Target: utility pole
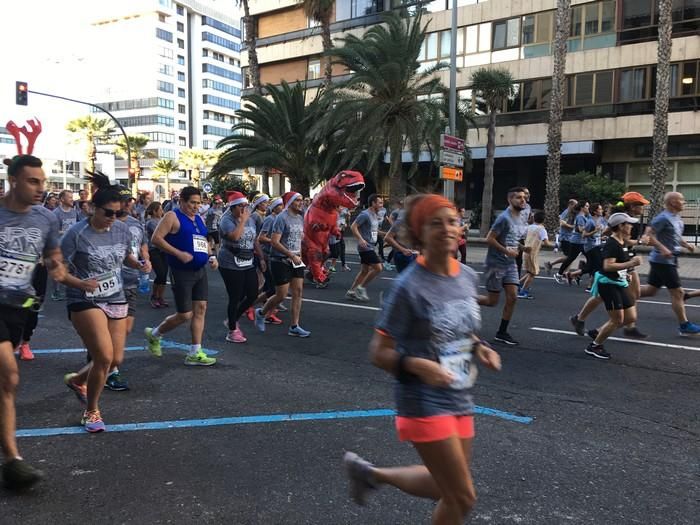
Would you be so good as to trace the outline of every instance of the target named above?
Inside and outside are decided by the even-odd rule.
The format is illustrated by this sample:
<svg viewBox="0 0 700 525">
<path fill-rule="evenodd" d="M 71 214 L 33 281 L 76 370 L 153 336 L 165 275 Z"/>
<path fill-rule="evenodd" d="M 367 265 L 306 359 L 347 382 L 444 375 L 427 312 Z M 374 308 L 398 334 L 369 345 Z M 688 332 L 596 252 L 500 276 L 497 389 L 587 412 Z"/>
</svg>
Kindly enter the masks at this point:
<svg viewBox="0 0 700 525">
<path fill-rule="evenodd" d="M 453 0 L 452 5 L 451 34 L 450 42 L 451 46 L 450 53 L 450 77 L 449 94 L 449 126 L 451 135 L 456 136 L 456 106 L 457 102 L 456 89 L 456 75 L 457 69 L 456 65 L 457 43 L 457 27 L 458 13 L 457 0 Z M 443 180 L 443 196 L 453 203 L 455 198 L 454 184 L 454 180 Z"/>
</svg>

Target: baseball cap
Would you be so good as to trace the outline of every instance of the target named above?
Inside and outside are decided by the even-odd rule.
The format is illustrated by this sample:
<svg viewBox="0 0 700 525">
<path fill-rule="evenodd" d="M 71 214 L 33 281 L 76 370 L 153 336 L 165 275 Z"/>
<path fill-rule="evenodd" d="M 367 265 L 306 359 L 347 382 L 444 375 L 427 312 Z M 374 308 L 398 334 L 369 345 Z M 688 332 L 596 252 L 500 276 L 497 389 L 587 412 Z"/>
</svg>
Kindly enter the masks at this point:
<svg viewBox="0 0 700 525">
<path fill-rule="evenodd" d="M 633 204 L 640 203 L 647 206 L 650 202 L 646 199 L 645 199 L 643 195 L 638 192 L 632 192 L 628 192 L 621 196 L 623 203 L 628 204 Z"/>
<path fill-rule="evenodd" d="M 610 227 L 614 227 L 619 225 L 625 223 L 635 224 L 639 222 L 639 220 L 630 216 L 625 213 L 613 213 L 609 218 L 607 222 Z"/>
</svg>

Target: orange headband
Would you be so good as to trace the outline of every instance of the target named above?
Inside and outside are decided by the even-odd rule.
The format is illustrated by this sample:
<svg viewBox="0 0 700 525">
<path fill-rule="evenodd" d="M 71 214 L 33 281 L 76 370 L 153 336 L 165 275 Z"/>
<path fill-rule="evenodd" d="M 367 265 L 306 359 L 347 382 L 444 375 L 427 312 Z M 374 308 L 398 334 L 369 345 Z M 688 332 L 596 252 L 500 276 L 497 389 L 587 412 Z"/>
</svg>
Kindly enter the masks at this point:
<svg viewBox="0 0 700 525">
<path fill-rule="evenodd" d="M 437 211 L 442 208 L 450 208 L 455 209 L 454 204 L 445 198 L 438 195 L 430 194 L 420 198 L 413 208 L 411 213 L 410 230 L 416 238 L 420 237 L 422 225 Z"/>
</svg>

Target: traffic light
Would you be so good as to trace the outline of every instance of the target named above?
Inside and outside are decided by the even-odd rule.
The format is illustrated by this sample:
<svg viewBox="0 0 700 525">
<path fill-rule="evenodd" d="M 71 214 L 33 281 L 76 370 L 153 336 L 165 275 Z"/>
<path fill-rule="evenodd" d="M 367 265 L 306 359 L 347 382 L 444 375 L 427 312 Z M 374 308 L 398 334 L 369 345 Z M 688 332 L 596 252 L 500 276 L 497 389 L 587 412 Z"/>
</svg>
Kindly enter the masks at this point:
<svg viewBox="0 0 700 525">
<path fill-rule="evenodd" d="M 28 85 L 26 82 L 16 81 L 16 104 L 19 105 L 27 106 L 28 102 Z"/>
</svg>

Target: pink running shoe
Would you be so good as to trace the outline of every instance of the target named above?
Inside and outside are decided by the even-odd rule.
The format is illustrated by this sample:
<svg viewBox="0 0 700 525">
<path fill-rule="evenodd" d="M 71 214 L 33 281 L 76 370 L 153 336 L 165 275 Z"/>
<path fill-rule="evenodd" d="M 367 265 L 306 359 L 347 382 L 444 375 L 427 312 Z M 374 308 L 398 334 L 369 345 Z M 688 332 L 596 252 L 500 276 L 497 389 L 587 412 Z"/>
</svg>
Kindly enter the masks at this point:
<svg viewBox="0 0 700 525">
<path fill-rule="evenodd" d="M 34 354 L 32 352 L 28 343 L 24 343 L 20 345 L 19 350 L 19 356 L 20 360 L 28 360 L 26 361 L 34 360 L 35 358 Z"/>
<path fill-rule="evenodd" d="M 247 338 L 244 335 L 240 328 L 237 324 L 235 329 L 230 331 L 226 337 L 226 341 L 237 343 L 243 343 L 247 342 Z"/>
</svg>

